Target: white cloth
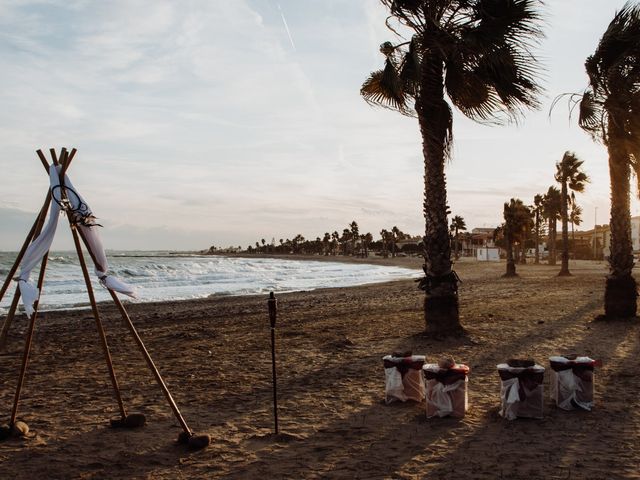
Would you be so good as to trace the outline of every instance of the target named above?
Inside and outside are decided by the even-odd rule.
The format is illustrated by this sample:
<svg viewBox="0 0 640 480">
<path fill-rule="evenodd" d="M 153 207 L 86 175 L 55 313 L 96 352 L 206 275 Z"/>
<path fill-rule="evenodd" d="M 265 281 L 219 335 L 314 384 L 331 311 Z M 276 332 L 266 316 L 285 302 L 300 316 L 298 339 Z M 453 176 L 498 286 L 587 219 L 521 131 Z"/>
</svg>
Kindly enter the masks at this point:
<svg viewBox="0 0 640 480">
<path fill-rule="evenodd" d="M 500 395 L 502 400 L 502 407 L 500 411 L 500 415 L 509 420 L 514 420 L 517 416 L 517 406 L 520 402 L 519 389 L 520 383 L 518 378 L 516 377 L 501 381 L 501 391 Z"/>
<path fill-rule="evenodd" d="M 590 393 L 589 398 L 593 399 L 593 382 L 587 383 L 579 377 L 574 374 L 572 367 L 565 370 L 556 371 L 552 369 L 551 388 L 551 396 L 555 400 L 558 407 L 565 410 L 573 410 L 576 405 L 585 410 L 590 411 L 593 407 L 593 401 L 588 401 L 581 399 L 589 389 Z M 574 360 L 570 360 L 565 357 L 553 356 L 549 358 L 550 362 L 555 362 L 565 364 L 573 364 L 578 365 L 583 364 L 592 365 L 595 361 L 589 357 L 578 357 Z"/>
<path fill-rule="evenodd" d="M 424 399 L 425 392 L 424 381 L 421 370 L 409 368 L 404 376 L 396 366 L 385 368 L 385 403 L 388 404 L 398 400 L 404 402 L 408 400 L 413 400 L 419 402 Z M 425 361 L 425 356 L 421 355 L 413 355 L 409 357 L 394 357 L 390 355 L 385 355 L 382 360 L 399 365 L 407 361 L 420 363 Z"/>
<path fill-rule="evenodd" d="M 385 403 L 389 404 L 395 400 L 399 400 L 405 403 L 408 399 L 404 392 L 404 386 L 402 376 L 399 370 L 395 366 L 390 368 L 385 368 Z"/>
<path fill-rule="evenodd" d="M 35 302 L 39 299 L 40 293 L 37 288 L 30 280 L 31 271 L 39 264 L 50 249 L 56 231 L 61 208 L 58 203 L 61 199 L 60 179 L 59 175 L 61 168 L 51 165 L 49 170 L 51 194 L 53 198 L 50 208 L 48 222 L 36 239 L 29 245 L 21 262 L 21 269 L 18 281 L 23 305 L 28 316 L 33 315 Z M 137 297 L 135 288 L 110 275 L 107 275 L 108 265 L 105 252 L 100 239 L 97 226 L 79 225 L 83 235 L 87 241 L 87 245 L 95 261 L 95 272 L 104 287 L 135 298 Z M 65 175 L 65 187 L 67 187 L 68 197 L 72 210 L 76 211 L 84 217 L 93 219 L 89 206 L 75 189 L 69 178 Z"/>
<path fill-rule="evenodd" d="M 453 402 L 450 393 L 464 386 L 465 384 L 465 380 L 459 380 L 447 386 L 440 382 L 436 381 L 431 388 L 427 395 L 427 402 L 435 408 L 437 417 L 445 417 L 450 415 L 453 411 Z"/>
</svg>

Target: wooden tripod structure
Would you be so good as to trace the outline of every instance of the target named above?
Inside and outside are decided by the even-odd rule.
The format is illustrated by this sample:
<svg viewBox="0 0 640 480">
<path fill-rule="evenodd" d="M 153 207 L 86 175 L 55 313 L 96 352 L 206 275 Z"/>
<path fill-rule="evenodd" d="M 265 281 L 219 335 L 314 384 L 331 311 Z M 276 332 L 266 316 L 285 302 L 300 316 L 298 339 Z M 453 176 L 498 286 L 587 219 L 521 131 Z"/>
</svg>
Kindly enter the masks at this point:
<svg viewBox="0 0 640 480">
<path fill-rule="evenodd" d="M 68 152 L 64 147 L 58 156 L 53 148 L 50 151 L 52 162 L 51 166 L 42 151 L 37 149 L 37 154 L 48 175 L 51 168 L 60 168 L 61 206 L 67 216 L 75 248 L 82 271 L 93 316 L 95 321 L 119 410 L 120 417 L 111 420 L 111 426 L 128 428 L 141 427 L 147 422 L 143 414 L 128 414 L 123 402 L 102 322 L 99 314 L 89 274 L 81 246 L 82 242 L 95 263 L 95 259 L 82 230 L 77 227 L 64 184 L 65 174 L 77 152 L 75 148 Z M 210 442 L 210 437 L 206 435 L 195 435 L 186 422 L 139 335 L 126 310 L 115 291 L 107 288 L 123 320 L 144 358 L 150 370 L 163 393 L 182 429 L 178 442 L 187 444 L 193 448 L 205 448 Z M 22 422 L 17 422 L 18 407 L 29 359 L 38 311 L 38 304 L 44 281 L 48 257 L 48 251 L 42 258 L 37 285 L 38 297 L 34 304 L 34 313 L 30 316 L 20 370 L 10 418 L 8 425 L 0 427 L 0 439 L 13 435 L 19 435 L 29 428 Z M 41 233 L 52 199 L 52 193 L 49 189 L 44 204 L 25 240 L 9 273 L 0 290 L 0 302 L 4 296 L 29 246 Z M 0 349 L 4 348 L 9 329 L 15 316 L 20 297 L 20 289 L 16 287 L 13 299 L 0 333 Z"/>
</svg>

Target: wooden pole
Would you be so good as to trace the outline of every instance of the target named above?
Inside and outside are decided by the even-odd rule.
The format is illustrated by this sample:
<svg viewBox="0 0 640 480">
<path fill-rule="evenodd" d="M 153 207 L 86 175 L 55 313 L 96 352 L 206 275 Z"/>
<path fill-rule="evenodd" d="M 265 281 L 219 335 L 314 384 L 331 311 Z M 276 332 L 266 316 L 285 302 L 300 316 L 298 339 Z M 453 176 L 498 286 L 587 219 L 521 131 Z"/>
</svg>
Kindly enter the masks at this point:
<svg viewBox="0 0 640 480">
<path fill-rule="evenodd" d="M 31 348 L 33 335 L 38 312 L 39 301 L 42 290 L 48 257 L 48 252 L 44 256 L 42 260 L 37 286 L 38 290 L 38 297 L 34 303 L 34 311 L 31 317 L 22 359 L 21 369 L 16 389 L 10 422 L 10 427 L 14 424 L 16 419 L 21 390 L 23 386 Z"/>
<path fill-rule="evenodd" d="M 71 211 L 67 207 L 66 212 L 76 251 L 83 275 L 92 311 L 100 338 L 102 349 L 108 369 L 114 392 L 123 421 L 127 416 L 110 353 L 106 336 L 100 317 L 89 274 L 83 254 L 78 236 L 79 232 L 73 222 Z M 61 162 L 62 168 L 60 174 L 61 198 L 66 200 L 66 194 L 64 188 L 64 173 L 67 169 L 70 163 L 66 149 L 63 148 L 61 152 Z M 51 149 L 53 157 L 55 151 Z M 75 154 L 75 150 L 71 153 Z"/>
<path fill-rule="evenodd" d="M 140 350 L 150 370 L 155 378 L 171 408 L 176 418 L 180 424 L 184 432 L 190 436 L 193 434 L 179 410 L 176 403 L 161 376 L 137 331 L 123 305 L 114 290 L 108 289 L 110 294 L 129 330 Z"/>
<path fill-rule="evenodd" d="M 29 245 L 40 233 L 43 227 L 52 197 L 49 189 L 42 207 L 16 258 L 14 264 L 9 272 L 3 285 L 0 289 L 0 302 L 3 298 Z M 14 318 L 17 306 L 20 296 L 19 288 L 17 288 L 13 298 L 11 307 L 0 331 L 0 349 L 5 348 L 7 335 Z M 74 147 L 69 155 L 65 156 L 65 161 L 62 172 L 63 177 L 77 151 Z M 45 156 L 39 148 L 36 152 L 46 172 L 49 173 L 49 164 Z"/>
<path fill-rule="evenodd" d="M 38 297 L 34 304 L 34 311 L 31 317 L 23 354 L 21 368 L 14 398 L 14 402 L 10 422 L 10 426 L 15 423 L 21 393 L 27 368 L 38 311 L 40 296 L 42 292 L 43 285 L 48 259 L 48 250 L 42 259 L 37 286 L 38 292 Z M 35 228 L 33 232 L 32 239 L 37 237 L 41 232 L 49 205 L 51 200 L 51 192 L 49 191 L 46 199 L 39 216 L 34 225 Z M 39 149 L 37 153 L 46 171 L 49 172 L 49 165 L 41 151 Z M 55 149 L 50 149 L 51 154 L 54 165 L 57 165 L 57 160 L 55 154 Z M 6 322 L 2 329 L 8 331 L 10 322 Z M 16 294 L 12 303 L 17 307 L 17 303 L 18 295 Z M 6 320 L 13 319 L 13 315 L 9 315 Z M 13 311 L 15 315 L 15 307 Z M 9 278 L 13 275 L 12 273 Z"/>
<path fill-rule="evenodd" d="M 106 336 L 97 307 L 90 278 L 81 248 L 77 229 L 72 223 L 71 217 L 68 211 L 67 217 L 68 217 L 76 251 L 82 271 L 90 302 L 92 311 L 100 338 L 103 352 L 106 361 L 115 395 L 123 421 L 127 415 L 122 398 L 109 349 Z"/>
<path fill-rule="evenodd" d="M 193 433 L 188 426 L 177 405 L 160 374 L 130 318 L 126 310 L 117 295 L 113 290 L 107 288 L 124 321 L 140 350 L 149 368 L 161 389 L 175 416 L 179 422 L 185 433 L 191 436 Z M 88 242 L 79 228 L 77 231 L 94 263 L 97 263 L 96 259 L 88 245 Z"/>
<path fill-rule="evenodd" d="M 5 281 L 0 289 L 0 301 L 2 300 L 9 286 L 30 243 L 38 236 L 44 223 L 51 199 L 51 195 L 48 191 L 45 201 L 24 242 L 16 258 L 12 267 L 7 275 Z"/>
<path fill-rule="evenodd" d="M 19 287 L 16 288 L 9 311 L 1 329 L 0 334 L 0 350 L 5 349 L 8 332 L 15 316 L 15 315 L 19 301 L 21 295 Z"/>
<path fill-rule="evenodd" d="M 273 392 L 273 407 L 274 415 L 275 433 L 279 434 L 278 422 L 277 395 L 276 361 L 275 348 L 275 330 L 277 315 L 277 301 L 275 297 L 274 292 L 270 292 L 268 303 L 269 316 L 270 320 L 271 344 L 272 372 Z"/>
</svg>

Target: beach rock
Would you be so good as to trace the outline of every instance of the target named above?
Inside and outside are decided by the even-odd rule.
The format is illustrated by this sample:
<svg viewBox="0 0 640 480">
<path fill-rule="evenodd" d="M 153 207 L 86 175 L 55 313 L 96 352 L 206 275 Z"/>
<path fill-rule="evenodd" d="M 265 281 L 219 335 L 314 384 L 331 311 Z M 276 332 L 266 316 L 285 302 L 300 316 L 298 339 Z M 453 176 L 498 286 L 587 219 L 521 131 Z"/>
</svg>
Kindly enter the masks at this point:
<svg viewBox="0 0 640 480">
<path fill-rule="evenodd" d="M 182 431 L 179 435 L 177 439 L 177 443 L 182 444 L 188 444 L 190 439 L 193 436 L 190 433 Z"/>
<path fill-rule="evenodd" d="M 124 426 L 127 428 L 138 428 L 143 427 L 146 423 L 146 418 L 144 414 L 138 413 L 128 414 L 124 421 Z"/>
<path fill-rule="evenodd" d="M 0 441 L 7 439 L 11 434 L 11 428 L 7 425 L 5 424 L 0 426 Z"/>
<path fill-rule="evenodd" d="M 200 435 L 193 435 L 189 438 L 188 443 L 189 448 L 193 450 L 199 450 L 205 448 L 210 445 L 211 441 L 210 435 L 206 434 Z"/>
</svg>

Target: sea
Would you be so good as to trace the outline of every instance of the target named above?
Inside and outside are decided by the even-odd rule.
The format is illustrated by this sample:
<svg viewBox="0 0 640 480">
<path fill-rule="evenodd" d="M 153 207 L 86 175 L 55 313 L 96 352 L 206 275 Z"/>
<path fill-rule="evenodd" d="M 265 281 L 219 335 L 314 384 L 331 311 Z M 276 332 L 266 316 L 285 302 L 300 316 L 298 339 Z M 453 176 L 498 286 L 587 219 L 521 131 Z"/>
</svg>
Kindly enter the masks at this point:
<svg viewBox="0 0 640 480">
<path fill-rule="evenodd" d="M 416 278 L 421 275 L 418 270 L 388 266 L 334 262 L 261 258 L 228 257 L 216 255 L 178 254 L 163 251 L 143 252 L 107 251 L 111 273 L 137 288 L 139 298 L 133 302 L 147 302 L 194 299 L 225 295 L 265 295 L 272 290 L 276 293 L 311 290 L 329 287 L 342 287 L 384 282 L 397 279 Z M 50 252 L 43 290 L 40 301 L 40 311 L 89 308 L 87 293 L 76 252 Z M 4 282 L 16 257 L 16 252 L 0 252 L 0 281 Z M 109 294 L 99 283 L 94 275 L 92 262 L 87 258 L 97 302 L 110 300 Z M 12 286 L 0 303 L 0 315 L 7 312 L 13 296 Z M 30 275 L 33 282 L 37 282 L 38 272 L 38 267 Z"/>
</svg>

